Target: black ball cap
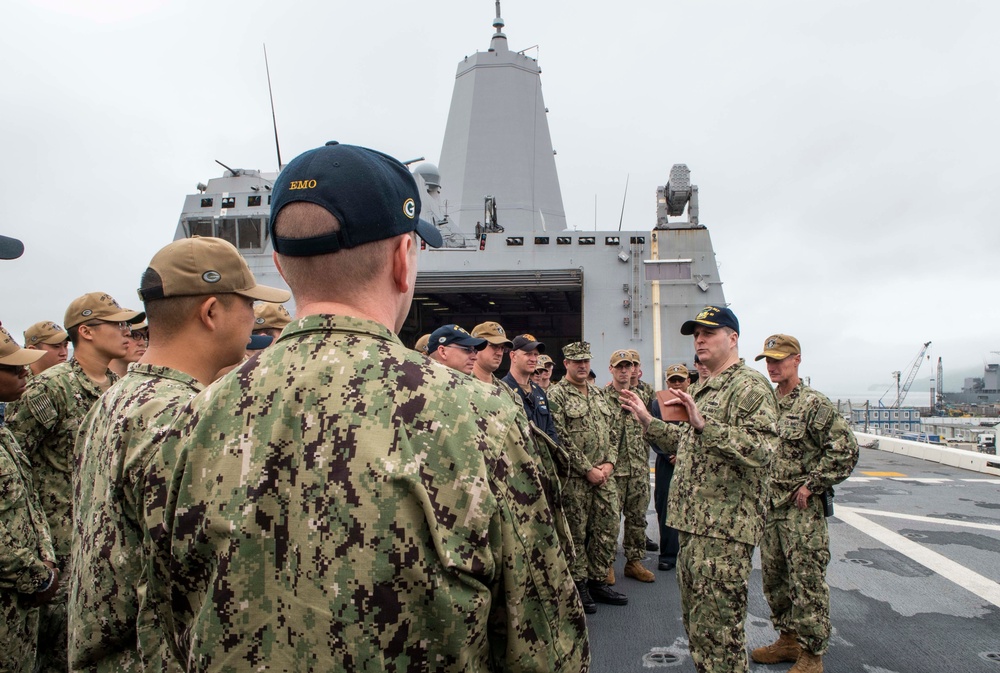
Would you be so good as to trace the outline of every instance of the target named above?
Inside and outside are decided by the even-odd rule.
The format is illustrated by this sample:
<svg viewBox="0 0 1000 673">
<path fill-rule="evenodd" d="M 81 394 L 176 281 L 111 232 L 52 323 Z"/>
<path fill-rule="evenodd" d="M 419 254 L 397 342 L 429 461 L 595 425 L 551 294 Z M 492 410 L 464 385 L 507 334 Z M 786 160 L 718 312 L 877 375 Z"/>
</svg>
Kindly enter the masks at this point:
<svg viewBox="0 0 1000 673">
<path fill-rule="evenodd" d="M 722 327 L 729 327 L 739 334 L 739 323 L 734 313 L 727 307 L 706 306 L 693 320 L 689 320 L 683 323 L 680 329 L 681 335 L 692 335 L 696 327 L 700 325 L 714 329 Z"/>
<path fill-rule="evenodd" d="M 269 231 L 274 249 L 278 254 L 290 256 L 309 256 L 330 253 L 415 231 L 431 247 L 441 247 L 443 240 L 438 228 L 420 218 L 420 198 L 414 178 L 407 167 L 393 157 L 371 149 L 330 141 L 322 147 L 307 151 L 291 161 L 279 175 L 273 188 Z M 339 231 L 331 234 L 306 238 L 288 238 L 275 236 L 275 224 L 282 208 L 292 202 L 308 202 L 321 206 L 337 218 L 341 225 Z"/>
</svg>

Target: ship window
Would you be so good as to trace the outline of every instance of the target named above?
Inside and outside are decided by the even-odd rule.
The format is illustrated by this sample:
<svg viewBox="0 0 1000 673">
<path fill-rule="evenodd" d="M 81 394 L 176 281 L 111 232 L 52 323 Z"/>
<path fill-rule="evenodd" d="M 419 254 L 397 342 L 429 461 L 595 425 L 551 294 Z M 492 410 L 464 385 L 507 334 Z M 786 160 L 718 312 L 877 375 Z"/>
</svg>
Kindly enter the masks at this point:
<svg viewBox="0 0 1000 673">
<path fill-rule="evenodd" d="M 224 208 L 235 208 L 236 204 L 236 198 L 231 196 L 222 198 L 221 207 Z"/>
<path fill-rule="evenodd" d="M 213 198 L 209 197 L 206 197 L 201 199 L 201 207 L 205 208 L 206 207 L 212 207 L 214 202 Z"/>
<path fill-rule="evenodd" d="M 261 195 L 249 195 L 247 198 L 247 203 L 248 207 L 253 207 L 261 205 Z"/>
<path fill-rule="evenodd" d="M 560 236 L 557 239 L 557 245 L 568 245 L 572 243 L 572 238 L 567 236 L 566 237 Z"/>
<path fill-rule="evenodd" d="M 260 250 L 262 247 L 262 233 L 264 220 L 256 218 L 238 218 L 239 248 L 247 250 Z"/>
<path fill-rule="evenodd" d="M 212 219 L 193 219 L 187 221 L 188 235 L 191 236 L 196 236 L 209 237 L 213 236 Z"/>
<path fill-rule="evenodd" d="M 218 223 L 217 236 L 227 241 L 236 246 L 237 242 L 236 233 L 236 220 L 227 218 L 225 219 L 220 219 Z"/>
<path fill-rule="evenodd" d="M 595 237 L 589 236 L 581 236 L 578 240 L 578 245 L 595 245 Z"/>
<path fill-rule="evenodd" d="M 268 194 L 267 203 L 270 207 L 272 199 L 272 195 L 270 194 Z"/>
<path fill-rule="evenodd" d="M 545 245 L 549 244 L 550 240 L 549 236 L 536 236 L 534 240 L 536 245 Z"/>
</svg>

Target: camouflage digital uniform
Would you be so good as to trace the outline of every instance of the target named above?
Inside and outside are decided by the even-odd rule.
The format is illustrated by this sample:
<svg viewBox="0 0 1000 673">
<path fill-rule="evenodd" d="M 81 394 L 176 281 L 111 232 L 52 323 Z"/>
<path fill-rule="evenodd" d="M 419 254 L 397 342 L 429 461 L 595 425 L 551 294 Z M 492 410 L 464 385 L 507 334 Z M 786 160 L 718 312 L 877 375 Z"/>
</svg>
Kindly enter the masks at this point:
<svg viewBox="0 0 1000 673">
<path fill-rule="evenodd" d="M 646 513 L 649 507 L 650 493 L 649 446 L 643 437 L 642 427 L 630 412 L 622 408 L 618 391 L 610 384 L 604 387 L 612 413 L 611 438 L 618 443 L 618 460 L 615 464 L 614 475 L 620 506 L 619 516 L 624 515 L 623 547 L 627 561 L 639 561 L 646 557 Z"/>
<path fill-rule="evenodd" d="M 564 378 L 547 390 L 550 408 L 558 433 L 569 455 L 569 477 L 564 485 L 564 507 L 577 556 L 569 568 L 575 581 L 590 580 L 603 581 L 614 560 L 619 524 L 618 496 L 613 475 L 601 486 L 593 486 L 586 478 L 586 474 L 593 468 L 603 463 L 617 464 L 617 443 L 611 441 L 612 414 L 608 399 L 600 389 L 588 382 L 586 396 Z"/>
<path fill-rule="evenodd" d="M 800 645 L 813 654 L 824 654 L 828 648 L 830 632 L 829 590 L 825 577 L 830 558 L 828 529 L 820 493 L 848 478 L 860 455 L 855 436 L 829 399 L 801 382 L 789 394 L 778 399 L 780 445 L 773 461 L 771 494 L 761 546 L 763 590 L 770 606 L 775 629 L 796 634 Z M 804 510 L 796 508 L 794 494 L 803 484 L 813 493 Z"/>
<path fill-rule="evenodd" d="M 103 392 L 88 376 L 75 359 L 54 366 L 32 378 L 20 400 L 9 405 L 7 422 L 31 461 L 34 481 L 37 486 L 40 503 L 46 515 L 61 577 L 69 578 L 72 537 L 72 523 L 74 451 L 76 437 L 80 422 Z M 39 638 L 47 646 L 38 653 L 42 670 L 67 671 L 67 629 L 66 606 L 68 581 L 60 585 L 56 599 L 41 608 Z M 119 378 L 110 370 L 106 371 L 111 385 Z"/>
<path fill-rule="evenodd" d="M 0 611 L 2 618 L 0 625 L 0 671 L 31 673 L 34 669 L 38 636 L 39 609 L 27 606 L 26 595 L 35 593 L 52 574 L 44 562 L 54 563 L 56 559 L 47 523 L 34 487 L 29 461 L 8 429 L 0 423 Z"/>
<path fill-rule="evenodd" d="M 527 405 L 539 403 L 537 399 L 533 402 L 526 400 L 527 395 L 509 373 L 503 380 L 493 376 L 494 384 L 509 394 L 523 415 L 521 422 L 531 428 L 528 445 L 531 453 L 539 465 L 543 488 L 551 510 L 559 539 L 568 563 L 572 564 L 576 556 L 569 525 L 564 511 L 563 492 L 563 484 L 569 474 L 569 455 L 564 447 L 542 428 L 529 419 Z M 545 400 L 545 414 L 549 414 L 547 397 L 537 384 L 531 383 L 532 389 L 541 393 L 541 399 Z M 553 427 L 552 435 L 556 434 Z"/>
<path fill-rule="evenodd" d="M 143 468 L 156 451 L 159 440 L 179 410 L 204 387 L 195 378 L 178 370 L 138 363 L 93 406 L 81 425 L 77 446 L 78 469 L 74 478 L 75 491 L 73 557 L 68 606 L 70 667 L 74 670 L 102 671 L 143 670 L 181 670 L 170 654 L 147 599 L 143 545 Z"/>
<path fill-rule="evenodd" d="M 678 530 L 680 546 L 677 567 L 684 624 L 693 661 L 698 672 L 745 672 L 748 666 L 744 628 L 747 606 L 747 584 L 752 565 L 752 551 L 762 536 L 769 489 L 769 469 L 777 444 L 775 393 L 766 379 L 741 360 L 699 386 L 692 394 L 706 425 L 700 434 L 687 424 L 673 425 L 654 418 L 645 436 L 669 452 L 676 448 L 677 458 L 668 503 L 668 525 Z"/>
<path fill-rule="evenodd" d="M 633 391 L 639 396 L 647 407 L 649 406 L 651 402 L 655 397 L 655 392 L 652 386 L 648 383 L 640 379 L 637 383 Z"/>
<path fill-rule="evenodd" d="M 433 362 L 405 347 L 391 331 L 372 321 L 329 315 L 305 317 L 288 325 L 276 344 L 207 388 L 176 421 L 147 473 L 146 521 L 155 547 L 149 591 L 170 600 L 158 604 L 173 645 L 189 670 L 238 672 L 258 670 L 451 671 L 584 671 L 590 664 L 583 609 L 568 570 L 515 407 L 507 394 Z"/>
</svg>

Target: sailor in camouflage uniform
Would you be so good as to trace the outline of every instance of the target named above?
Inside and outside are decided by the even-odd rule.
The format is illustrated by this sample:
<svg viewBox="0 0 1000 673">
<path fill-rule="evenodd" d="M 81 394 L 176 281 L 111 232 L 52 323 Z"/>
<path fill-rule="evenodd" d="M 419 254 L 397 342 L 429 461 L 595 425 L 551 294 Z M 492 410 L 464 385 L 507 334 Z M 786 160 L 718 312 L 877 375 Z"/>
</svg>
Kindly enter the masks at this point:
<svg viewBox="0 0 1000 673">
<path fill-rule="evenodd" d="M 543 476 L 543 486 L 553 513 L 557 531 L 566 556 L 571 563 L 576 556 L 568 522 L 565 515 L 563 499 L 563 485 L 569 476 L 569 454 L 559 438 L 546 393 L 540 386 L 531 380 L 531 375 L 545 346 L 532 335 L 524 334 L 515 337 L 511 344 L 509 373 L 498 383 L 511 392 L 512 397 L 522 408 L 531 430 L 531 442 Z"/>
<path fill-rule="evenodd" d="M 618 459 L 613 473 L 620 505 L 620 516 L 624 517 L 623 545 L 626 561 L 623 575 L 646 583 L 655 581 L 655 575 L 641 564 L 646 556 L 646 514 L 649 504 L 649 447 L 643 437 L 643 430 L 633 415 L 623 408 L 619 398 L 619 390 L 628 389 L 635 366 L 629 350 L 617 350 L 611 354 L 609 369 L 612 380 L 604 389 L 609 398 L 612 415 L 611 433 L 612 441 L 618 441 Z M 608 579 L 614 576 L 612 570 Z"/>
<path fill-rule="evenodd" d="M 211 381 L 219 370 L 241 362 L 254 322 L 254 301 L 279 302 L 290 298 L 289 292 L 257 285 L 249 267 L 235 247 L 222 239 L 194 237 L 173 242 L 155 254 L 143 276 L 139 290 L 152 329 L 149 349 L 127 374 L 96 403 L 82 422 L 76 448 L 78 464 L 74 479 L 75 496 L 72 574 L 69 579 L 69 652 L 71 669 L 94 671 L 181 670 L 170 654 L 147 599 L 143 542 L 143 469 L 156 452 L 159 440 L 179 410 Z"/>
<path fill-rule="evenodd" d="M 648 407 L 651 402 L 655 397 L 655 392 L 651 384 L 641 379 L 642 373 L 640 353 L 637 350 L 631 349 L 627 351 L 634 366 L 631 373 L 629 389 L 638 394 L 644 401 Z"/>
<path fill-rule="evenodd" d="M 576 553 L 571 570 L 586 611 L 590 613 L 596 612 L 596 602 L 617 605 L 627 605 L 627 597 L 608 586 L 606 580 L 616 552 L 620 508 L 613 475 L 618 456 L 618 443 L 611 438 L 612 409 L 606 395 L 589 380 L 591 355 L 589 342 L 575 342 L 563 347 L 566 376 L 548 390 L 548 399 L 558 435 L 569 452 L 570 474 L 564 485 L 564 506 Z"/>
<path fill-rule="evenodd" d="M 63 363 L 68 359 L 69 335 L 62 327 L 51 321 L 42 321 L 34 324 L 24 331 L 24 348 L 31 350 L 40 350 L 45 356 L 30 365 L 29 377 L 36 375 L 57 364 Z"/>
<path fill-rule="evenodd" d="M 739 323 L 730 309 L 710 306 L 682 325 L 681 334 L 694 336 L 695 351 L 713 375 L 692 394 L 678 392 L 680 401 L 689 416 L 689 424 L 672 425 L 652 417 L 638 396 L 623 391 L 622 398 L 644 426 L 647 438 L 677 456 L 668 504 L 668 524 L 679 531 L 678 580 L 681 593 L 683 619 L 695 668 L 702 673 L 744 673 L 748 667 L 744 628 L 752 553 L 762 534 L 769 487 L 769 468 L 777 446 L 776 403 L 772 388 L 760 373 L 744 364 L 738 353 Z"/>
<path fill-rule="evenodd" d="M 34 670 L 38 638 L 39 606 L 51 600 L 59 587 L 59 575 L 48 526 L 34 486 L 29 461 L 4 423 L 0 422 L 0 528 L 3 532 L 0 545 L 0 670 L 21 673 L 30 673 Z M 13 402 L 25 391 L 28 367 L 45 356 L 45 351 L 21 349 L 6 330 L 0 327 L 0 402 Z"/>
<path fill-rule="evenodd" d="M 416 276 L 419 245 L 413 231 L 433 247 L 443 243 L 437 228 L 419 220 L 419 193 L 409 170 L 395 159 L 368 149 L 332 143 L 293 159 L 275 181 L 269 231 L 279 269 L 293 291 L 297 316 L 274 345 L 204 390 L 175 422 L 148 472 L 147 524 L 155 545 L 150 591 L 170 598 L 160 606 L 175 649 L 190 671 L 584 671 L 590 666 L 585 621 L 518 418 L 518 409 L 507 394 L 440 365 L 405 347 L 396 335 L 409 310 Z"/>
<path fill-rule="evenodd" d="M 40 501 L 47 518 L 60 571 L 63 577 L 68 577 L 72 532 L 72 474 L 75 463 L 74 446 L 80 422 L 101 394 L 119 378 L 107 367 L 112 359 L 124 356 L 127 350 L 131 323 L 142 322 L 145 314 L 123 310 L 108 293 L 94 292 L 81 296 L 72 302 L 66 312 L 64 323 L 74 350 L 73 360 L 52 367 L 32 378 L 23 397 L 7 409 L 7 423 L 32 462 L 33 474 Z M 43 607 L 40 624 L 40 641 L 47 645 L 39 654 L 41 670 L 67 671 L 66 591 L 63 585 L 56 600 Z"/>
<path fill-rule="evenodd" d="M 473 376 L 486 383 L 498 385 L 500 381 L 495 374 L 501 365 L 505 354 L 509 352 L 513 344 L 506 336 L 504 329 L 498 322 L 489 321 L 475 326 L 471 333 L 471 337 L 484 339 L 486 343 L 485 348 L 479 352 L 473 368 Z"/>
<path fill-rule="evenodd" d="M 798 373 L 801 357 L 800 343 L 794 337 L 776 333 L 765 340 L 764 351 L 754 359 L 764 359 L 772 382 L 777 383 L 780 446 L 774 460 L 771 492 L 761 550 L 763 589 L 771 609 L 773 626 L 781 635 L 775 643 L 751 651 L 754 662 L 770 664 L 796 660 L 793 673 L 822 673 L 822 656 L 828 649 L 830 633 L 829 590 L 825 577 L 830 558 L 828 533 L 822 495 L 849 476 L 859 457 L 856 439 L 848 424 L 827 397 L 802 383 Z"/>
<path fill-rule="evenodd" d="M 630 376 L 629 389 L 639 395 L 645 403 L 648 409 L 652 409 L 652 406 L 655 399 L 655 391 L 652 385 L 641 379 L 642 373 L 640 353 L 634 349 L 628 349 L 628 353 L 634 366 Z M 660 546 L 646 535 L 645 538 L 645 547 L 646 551 L 658 551 Z M 653 447 L 647 444 L 649 448 Z"/>
</svg>

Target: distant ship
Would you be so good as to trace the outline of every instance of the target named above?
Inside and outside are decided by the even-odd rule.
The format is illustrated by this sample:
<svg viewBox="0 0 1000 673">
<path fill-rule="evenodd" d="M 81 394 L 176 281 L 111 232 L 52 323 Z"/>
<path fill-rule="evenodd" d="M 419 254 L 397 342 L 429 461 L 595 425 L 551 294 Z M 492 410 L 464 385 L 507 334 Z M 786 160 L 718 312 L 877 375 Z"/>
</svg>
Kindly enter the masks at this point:
<svg viewBox="0 0 1000 673">
<path fill-rule="evenodd" d="M 470 328 L 489 319 L 500 322 L 509 334 L 531 333 L 547 344 L 548 351 L 561 366 L 560 347 L 582 339 L 591 343 L 594 367 L 599 373 L 615 349 L 636 349 L 641 355 L 645 379 L 660 389 L 664 367 L 675 362 L 693 363 L 691 338 L 679 335 L 679 326 L 707 304 L 726 304 L 709 231 L 698 219 L 698 191 L 685 164 L 671 167 L 667 184 L 656 190 L 656 219 L 647 230 L 584 231 L 568 228 L 541 89 L 540 70 L 536 59 L 509 49 L 498 1 L 489 50 L 464 57 L 459 63 L 439 164 L 420 162 L 410 166 L 423 195 L 421 216 L 441 228 L 446 246 L 422 253 L 413 305 L 400 335 L 407 345 L 446 322 Z M 239 247 L 259 280 L 270 285 L 285 286 L 273 265 L 267 231 L 271 187 L 278 173 L 226 168 L 225 173 L 186 197 L 175 238 L 218 235 Z"/>
<path fill-rule="evenodd" d="M 943 392 L 944 403 L 955 405 L 965 404 L 970 405 L 992 405 L 1000 402 L 1000 363 L 986 363 L 982 377 L 973 377 L 965 378 L 962 391 L 958 393 Z"/>
</svg>

